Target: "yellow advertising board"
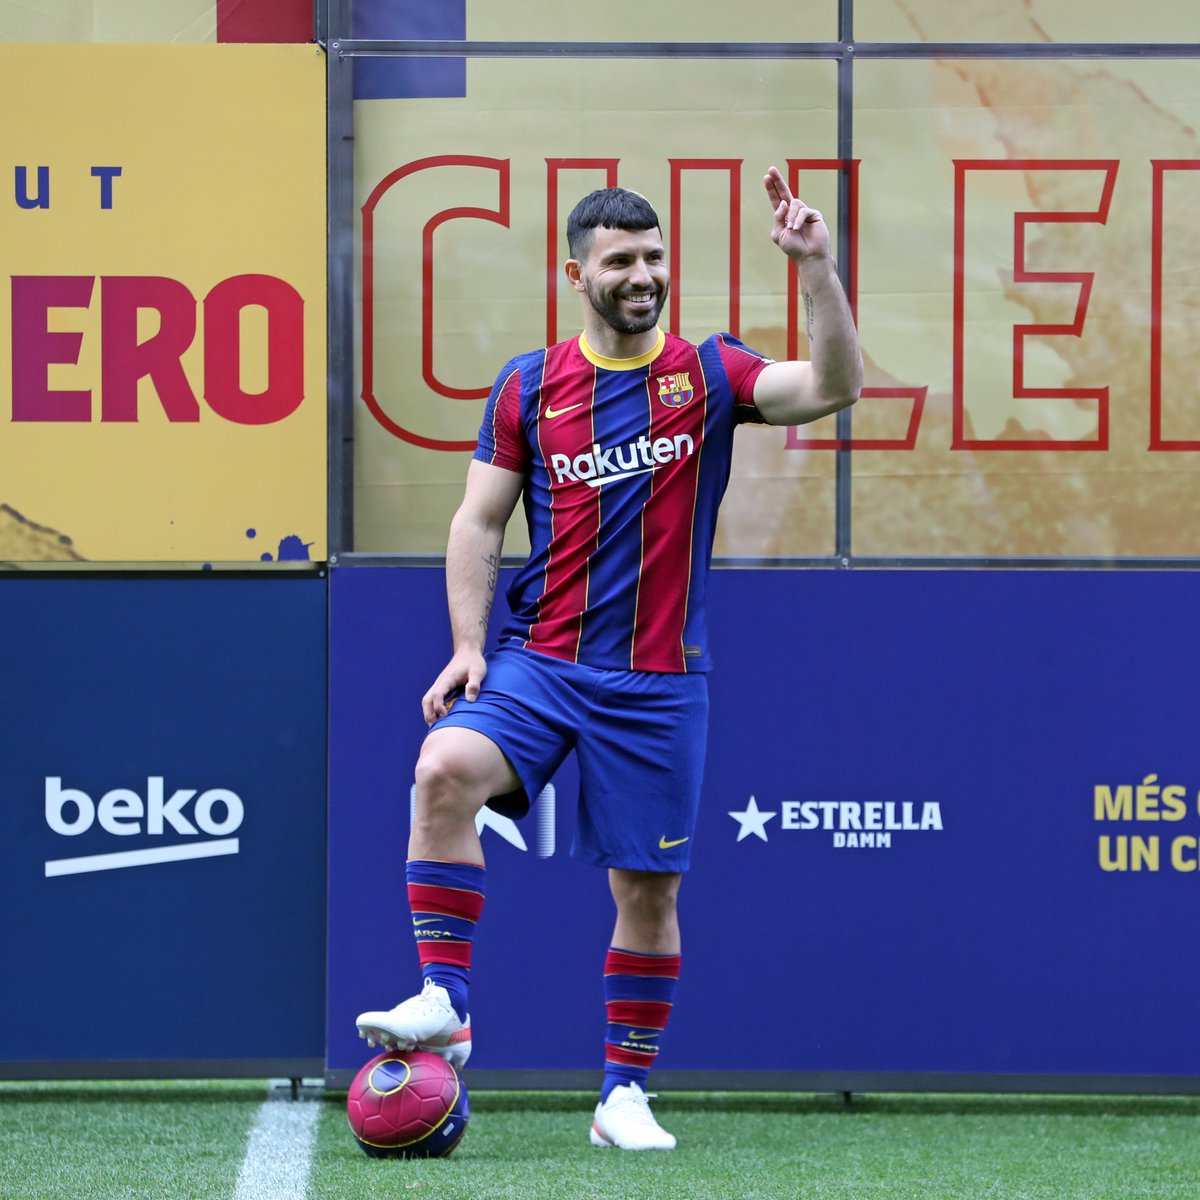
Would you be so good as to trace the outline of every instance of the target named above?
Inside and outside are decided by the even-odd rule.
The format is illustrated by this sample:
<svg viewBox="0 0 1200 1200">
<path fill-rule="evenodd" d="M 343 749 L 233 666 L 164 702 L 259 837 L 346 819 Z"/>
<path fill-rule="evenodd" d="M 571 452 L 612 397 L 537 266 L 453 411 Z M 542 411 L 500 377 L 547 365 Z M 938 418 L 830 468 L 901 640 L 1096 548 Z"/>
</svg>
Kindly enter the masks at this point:
<svg viewBox="0 0 1200 1200">
<path fill-rule="evenodd" d="M 0 562 L 243 563 L 326 557 L 325 245 L 324 57 L 313 45 L 112 46 L 0 45 L 0 92 L 8 119 L 0 138 L 9 183 L 0 210 L 6 276 L 0 291 Z"/>
</svg>

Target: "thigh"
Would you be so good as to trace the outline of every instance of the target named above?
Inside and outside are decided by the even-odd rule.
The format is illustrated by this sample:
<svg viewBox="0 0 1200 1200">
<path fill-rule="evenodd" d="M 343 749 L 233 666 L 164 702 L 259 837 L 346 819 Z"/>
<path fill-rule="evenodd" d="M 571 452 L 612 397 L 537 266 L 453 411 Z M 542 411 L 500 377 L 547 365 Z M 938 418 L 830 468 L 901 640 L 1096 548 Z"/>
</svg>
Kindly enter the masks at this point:
<svg viewBox="0 0 1200 1200">
<path fill-rule="evenodd" d="M 483 864 L 476 820 L 480 811 L 493 795 L 506 793 L 520 786 L 512 767 L 498 746 L 486 736 L 467 728 L 453 727 L 430 731 L 422 746 L 415 773 L 415 799 L 408 848 L 408 859 Z"/>
<path fill-rule="evenodd" d="M 707 740 L 708 700 L 706 675 L 631 673 L 618 675 L 599 693 L 577 747 L 581 784 L 579 818 L 573 854 L 598 865 L 632 871 L 681 872 L 688 868 L 699 802 Z"/>
<path fill-rule="evenodd" d="M 422 745 L 417 767 L 417 779 L 419 785 L 445 780 L 452 781 L 467 794 L 479 797 L 477 807 L 493 796 L 509 792 L 520 786 L 520 780 L 506 755 L 491 738 L 474 729 L 461 726 L 447 726 L 430 730 Z"/>
<path fill-rule="evenodd" d="M 470 731 L 493 743 L 511 770 L 505 787 L 492 793 L 488 805 L 507 816 L 519 818 L 527 813 L 530 806 L 570 750 L 583 717 L 583 707 L 574 689 L 563 681 L 562 673 L 553 661 L 529 651 L 500 649 L 489 660 L 489 668 L 477 700 L 455 699 L 448 714 L 433 725 L 425 743 L 444 732 Z"/>
</svg>

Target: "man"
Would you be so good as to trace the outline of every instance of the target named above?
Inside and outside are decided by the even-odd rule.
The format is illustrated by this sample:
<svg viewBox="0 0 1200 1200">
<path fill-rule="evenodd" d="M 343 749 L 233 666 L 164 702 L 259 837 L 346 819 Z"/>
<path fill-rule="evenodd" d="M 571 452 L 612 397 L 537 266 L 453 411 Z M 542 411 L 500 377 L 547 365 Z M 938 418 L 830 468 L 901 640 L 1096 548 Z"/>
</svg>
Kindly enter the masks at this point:
<svg viewBox="0 0 1200 1200">
<path fill-rule="evenodd" d="M 601 189 L 583 199 L 568 218 L 566 276 L 583 301 L 583 333 L 569 341 L 510 360 L 492 388 L 462 504 L 452 521 L 445 561 L 454 654 L 421 701 L 429 731 L 419 757 L 406 880 L 425 990 L 389 1011 L 361 1013 L 357 1028 L 370 1043 L 434 1050 L 461 1066 L 472 1046 L 467 1001 L 472 937 L 483 905 L 485 870 L 475 819 L 485 803 L 510 816 L 522 816 L 571 748 L 578 754 L 582 805 L 573 855 L 606 868 L 617 915 L 604 978 L 608 1023 L 605 1075 L 591 1130 L 592 1144 L 632 1150 L 673 1149 L 676 1140 L 655 1121 L 643 1089 L 674 999 L 682 949 L 675 900 L 689 857 L 700 792 L 708 712 L 705 589 L 719 500 L 728 480 L 734 427 L 746 420 L 786 426 L 812 421 L 854 403 L 861 387 L 862 361 L 853 321 L 830 255 L 829 233 L 821 215 L 796 198 L 773 166 L 763 180 L 773 210 L 772 237 L 799 272 L 807 314 L 811 362 L 772 362 L 723 333 L 695 346 L 657 328 L 671 283 L 658 218 L 643 196 L 618 188 Z M 483 654 L 506 524 L 523 492 L 532 552 L 508 593 L 512 615 L 489 659 Z"/>
</svg>

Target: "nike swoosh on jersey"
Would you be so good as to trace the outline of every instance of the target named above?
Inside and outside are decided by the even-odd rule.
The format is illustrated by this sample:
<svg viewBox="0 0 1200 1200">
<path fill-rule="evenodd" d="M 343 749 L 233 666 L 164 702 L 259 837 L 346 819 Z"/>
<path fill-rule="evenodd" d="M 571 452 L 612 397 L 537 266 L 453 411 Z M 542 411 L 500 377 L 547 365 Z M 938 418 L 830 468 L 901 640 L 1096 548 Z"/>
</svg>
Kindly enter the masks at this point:
<svg viewBox="0 0 1200 1200">
<path fill-rule="evenodd" d="M 583 406 L 583 402 L 579 402 L 556 410 L 550 405 L 544 411 L 545 418 L 552 419 Z"/>
<path fill-rule="evenodd" d="M 659 848 L 664 850 L 669 849 L 682 844 L 689 840 L 689 837 L 668 841 L 665 837 L 660 835 Z"/>
</svg>

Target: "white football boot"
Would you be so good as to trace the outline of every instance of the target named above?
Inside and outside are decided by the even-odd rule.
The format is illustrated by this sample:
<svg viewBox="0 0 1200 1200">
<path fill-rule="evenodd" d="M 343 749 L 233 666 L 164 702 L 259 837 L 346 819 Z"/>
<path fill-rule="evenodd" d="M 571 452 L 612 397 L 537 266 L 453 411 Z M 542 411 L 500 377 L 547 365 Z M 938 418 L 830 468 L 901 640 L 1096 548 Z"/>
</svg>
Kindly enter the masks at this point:
<svg viewBox="0 0 1200 1200">
<path fill-rule="evenodd" d="M 674 1150 L 677 1138 L 660 1127 L 649 1107 L 649 1097 L 636 1082 L 615 1087 L 606 1100 L 597 1105 L 590 1133 L 591 1144 L 600 1147 L 612 1147 L 628 1150 Z"/>
<path fill-rule="evenodd" d="M 387 1049 L 411 1050 L 418 1049 L 432 1052 L 447 1060 L 458 1070 L 465 1066 L 472 1049 L 470 1015 L 460 1021 L 450 1001 L 446 989 L 427 978 L 421 993 L 406 1000 L 388 1011 L 370 1011 L 360 1014 L 356 1020 L 359 1036 L 366 1039 L 369 1046 L 380 1045 Z"/>
</svg>

